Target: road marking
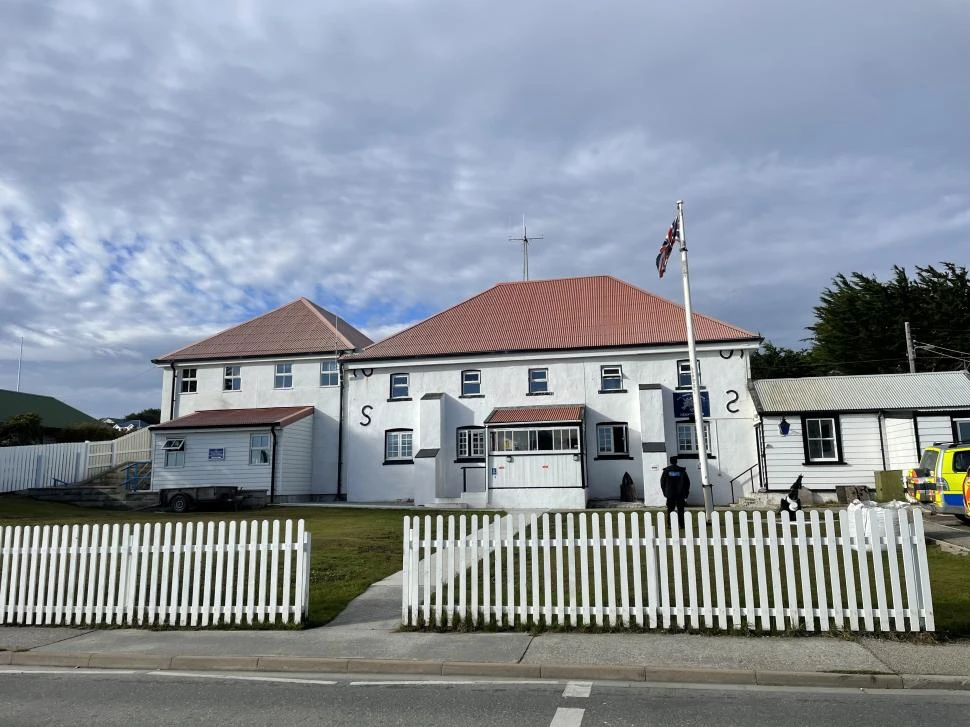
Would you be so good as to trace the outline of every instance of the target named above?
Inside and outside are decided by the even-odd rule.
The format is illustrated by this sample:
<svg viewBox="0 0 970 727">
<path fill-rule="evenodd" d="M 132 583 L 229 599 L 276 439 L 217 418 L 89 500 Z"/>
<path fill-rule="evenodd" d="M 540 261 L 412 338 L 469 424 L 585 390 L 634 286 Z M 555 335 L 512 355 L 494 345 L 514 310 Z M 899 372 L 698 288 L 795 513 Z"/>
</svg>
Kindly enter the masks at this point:
<svg viewBox="0 0 970 727">
<path fill-rule="evenodd" d="M 192 672 L 162 671 L 148 672 L 153 676 L 164 676 L 209 679 L 236 680 L 266 682 L 307 684 L 324 685 L 334 685 L 338 682 L 331 680 L 322 680 L 278 677 L 253 676 L 226 674 L 211 674 Z"/>
<path fill-rule="evenodd" d="M 558 708 L 549 727 L 581 727 L 581 725 L 585 710 L 574 708 Z"/>
<path fill-rule="evenodd" d="M 27 674 L 31 675 L 40 674 L 87 675 L 106 675 L 111 674 L 116 675 L 123 674 L 128 675 L 141 673 L 133 670 L 78 669 L 67 667 L 53 667 L 46 669 L 25 669 L 4 667 L 0 669 L 0 674 L 19 675 Z"/>
<path fill-rule="evenodd" d="M 473 680 L 389 680 L 355 681 L 350 682 L 348 686 L 379 686 L 383 685 L 400 686 L 442 686 L 465 685 L 504 685 L 541 684 L 560 684 L 558 680 Z"/>
<path fill-rule="evenodd" d="M 563 697 L 582 698 L 588 698 L 590 695 L 592 684 L 591 682 L 568 682 L 562 695 Z"/>
</svg>

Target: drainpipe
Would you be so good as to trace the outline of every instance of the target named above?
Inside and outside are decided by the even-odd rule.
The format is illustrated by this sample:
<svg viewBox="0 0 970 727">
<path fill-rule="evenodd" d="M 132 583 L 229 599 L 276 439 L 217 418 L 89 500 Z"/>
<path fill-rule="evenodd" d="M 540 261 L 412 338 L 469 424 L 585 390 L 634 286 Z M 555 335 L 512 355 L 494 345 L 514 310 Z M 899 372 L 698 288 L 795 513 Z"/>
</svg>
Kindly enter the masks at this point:
<svg viewBox="0 0 970 727">
<path fill-rule="evenodd" d="M 345 419 L 344 415 L 345 401 L 345 370 L 343 364 L 338 361 L 339 391 L 338 432 L 338 447 L 337 478 L 336 501 L 346 501 L 346 496 L 343 492 L 343 451 Z"/>
<path fill-rule="evenodd" d="M 170 398 L 170 420 L 175 419 L 174 413 L 175 407 L 176 393 L 177 379 L 175 362 L 173 360 L 170 364 L 172 375 L 172 382 Z"/>
<path fill-rule="evenodd" d="M 885 421 L 885 415 L 884 411 L 880 411 L 877 418 L 880 438 L 881 456 L 883 469 L 884 471 L 888 469 L 888 465 L 886 455 Z"/>
<path fill-rule="evenodd" d="M 270 430 L 271 438 L 271 470 L 270 493 L 270 503 L 275 505 L 276 472 L 277 466 L 276 452 L 277 448 L 277 429 L 275 425 L 273 425 Z"/>
</svg>

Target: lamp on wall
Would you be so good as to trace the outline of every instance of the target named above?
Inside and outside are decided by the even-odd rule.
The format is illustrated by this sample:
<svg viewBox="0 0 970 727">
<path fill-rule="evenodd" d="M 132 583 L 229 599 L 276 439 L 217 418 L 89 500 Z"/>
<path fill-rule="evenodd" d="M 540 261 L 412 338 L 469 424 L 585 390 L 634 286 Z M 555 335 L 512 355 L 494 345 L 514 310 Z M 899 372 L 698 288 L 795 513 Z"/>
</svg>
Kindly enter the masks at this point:
<svg viewBox="0 0 970 727">
<path fill-rule="evenodd" d="M 783 416 L 778 426 L 780 434 L 783 436 L 787 436 L 789 434 L 791 426 L 787 419 Z"/>
<path fill-rule="evenodd" d="M 514 457 L 510 455 L 507 455 L 506 457 L 506 461 L 510 463 L 514 461 Z"/>
</svg>

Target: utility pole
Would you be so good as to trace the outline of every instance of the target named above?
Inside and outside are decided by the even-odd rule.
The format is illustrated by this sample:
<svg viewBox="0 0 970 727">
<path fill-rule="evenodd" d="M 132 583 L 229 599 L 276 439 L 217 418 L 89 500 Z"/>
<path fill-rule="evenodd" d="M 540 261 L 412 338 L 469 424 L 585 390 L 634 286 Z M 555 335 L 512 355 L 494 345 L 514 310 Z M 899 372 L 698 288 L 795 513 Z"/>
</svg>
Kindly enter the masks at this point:
<svg viewBox="0 0 970 727">
<path fill-rule="evenodd" d="M 911 335 L 910 324 L 907 320 L 904 324 L 907 353 L 909 368 L 909 373 L 916 373 L 915 362 L 915 354 Z"/>
<path fill-rule="evenodd" d="M 522 237 L 510 237 L 508 241 L 521 242 L 523 251 L 523 281 L 529 281 L 528 255 L 528 246 L 530 241 L 544 239 L 541 235 L 529 237 L 527 233 L 526 220 L 525 215 L 523 215 L 522 230 Z"/>
</svg>

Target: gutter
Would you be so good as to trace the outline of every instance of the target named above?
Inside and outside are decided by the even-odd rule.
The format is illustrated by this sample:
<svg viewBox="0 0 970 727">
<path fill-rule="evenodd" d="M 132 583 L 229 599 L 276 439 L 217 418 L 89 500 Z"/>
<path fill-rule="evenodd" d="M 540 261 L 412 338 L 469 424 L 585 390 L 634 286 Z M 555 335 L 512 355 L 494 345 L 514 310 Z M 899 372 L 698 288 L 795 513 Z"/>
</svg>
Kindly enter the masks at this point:
<svg viewBox="0 0 970 727">
<path fill-rule="evenodd" d="M 277 428 L 275 424 L 270 427 L 271 440 L 271 469 L 270 492 L 270 503 L 275 505 L 276 474 L 277 466 L 276 450 L 277 452 Z"/>
</svg>

